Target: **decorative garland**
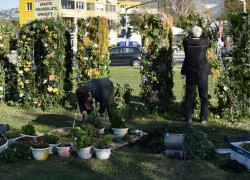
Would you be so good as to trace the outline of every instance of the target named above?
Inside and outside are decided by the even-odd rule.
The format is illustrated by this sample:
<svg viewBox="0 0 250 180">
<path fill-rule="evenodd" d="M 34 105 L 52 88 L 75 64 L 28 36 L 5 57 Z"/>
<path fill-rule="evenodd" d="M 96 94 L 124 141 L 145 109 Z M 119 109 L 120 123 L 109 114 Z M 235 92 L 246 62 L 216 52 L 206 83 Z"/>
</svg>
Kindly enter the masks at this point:
<svg viewBox="0 0 250 180">
<path fill-rule="evenodd" d="M 109 43 L 108 38 L 109 31 L 107 19 L 100 17 L 90 17 L 86 19 L 80 19 L 78 22 L 78 49 L 76 57 L 78 61 L 78 69 L 76 72 L 77 76 L 76 79 L 79 86 L 91 79 L 101 77 L 109 77 L 109 71 L 108 67 L 109 63 L 108 48 Z"/>
<path fill-rule="evenodd" d="M 71 69 L 65 65 L 71 66 L 71 63 L 67 63 L 65 57 L 72 53 L 71 47 L 70 47 L 66 37 L 68 33 L 66 28 L 61 21 L 58 21 L 52 20 L 46 20 L 34 21 L 23 26 L 20 33 L 18 42 L 19 52 L 19 72 L 18 87 L 20 100 L 19 101 L 21 106 L 27 107 L 40 107 L 44 109 L 53 107 L 54 106 L 63 105 L 63 100 L 65 97 L 65 81 L 69 82 L 70 72 L 69 70 L 66 77 L 66 69 Z M 71 61 L 69 58 L 67 61 Z M 67 91 L 69 91 L 68 87 Z"/>
<path fill-rule="evenodd" d="M 142 100 L 146 107 L 150 111 L 156 111 L 165 112 L 168 106 L 175 98 L 173 92 L 173 59 L 172 46 L 173 36 L 171 31 L 172 21 L 172 17 L 164 15 L 144 15 L 143 17 L 144 19 L 140 26 L 141 36 L 142 34 L 143 49 L 147 56 L 142 62 L 142 69 L 139 71 L 142 77 L 141 92 Z"/>
</svg>

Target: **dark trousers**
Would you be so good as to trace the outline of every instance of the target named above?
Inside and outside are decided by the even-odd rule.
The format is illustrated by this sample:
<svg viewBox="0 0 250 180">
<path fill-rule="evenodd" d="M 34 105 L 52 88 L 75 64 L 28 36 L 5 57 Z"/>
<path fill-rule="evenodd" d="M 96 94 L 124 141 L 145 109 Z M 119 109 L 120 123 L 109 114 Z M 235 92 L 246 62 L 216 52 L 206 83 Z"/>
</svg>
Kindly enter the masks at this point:
<svg viewBox="0 0 250 180">
<path fill-rule="evenodd" d="M 187 75 L 186 80 L 186 87 L 185 106 L 185 117 L 188 118 L 192 118 L 193 112 L 193 104 L 195 96 L 195 92 L 196 86 L 198 86 L 198 90 L 201 103 L 200 116 L 200 120 L 207 120 L 208 112 L 208 77 L 188 77 Z"/>
</svg>

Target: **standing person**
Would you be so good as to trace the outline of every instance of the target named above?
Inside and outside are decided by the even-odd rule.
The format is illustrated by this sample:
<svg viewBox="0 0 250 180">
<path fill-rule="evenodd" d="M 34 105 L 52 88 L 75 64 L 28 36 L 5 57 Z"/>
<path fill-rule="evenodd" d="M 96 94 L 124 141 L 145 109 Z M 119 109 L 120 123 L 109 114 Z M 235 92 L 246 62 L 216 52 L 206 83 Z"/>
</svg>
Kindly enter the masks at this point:
<svg viewBox="0 0 250 180">
<path fill-rule="evenodd" d="M 196 25 L 190 29 L 188 37 L 184 38 L 183 43 L 184 48 L 185 56 L 184 62 L 181 70 L 181 74 L 186 75 L 186 88 L 185 103 L 184 107 L 185 111 L 185 122 L 192 122 L 193 108 L 193 104 L 195 96 L 195 91 L 197 85 L 198 87 L 199 95 L 201 103 L 200 115 L 200 119 L 201 123 L 207 123 L 208 121 L 208 77 L 211 73 L 210 67 L 206 57 L 206 52 L 208 48 L 209 44 L 209 40 L 207 38 L 201 37 L 202 33 L 202 28 Z"/>
</svg>

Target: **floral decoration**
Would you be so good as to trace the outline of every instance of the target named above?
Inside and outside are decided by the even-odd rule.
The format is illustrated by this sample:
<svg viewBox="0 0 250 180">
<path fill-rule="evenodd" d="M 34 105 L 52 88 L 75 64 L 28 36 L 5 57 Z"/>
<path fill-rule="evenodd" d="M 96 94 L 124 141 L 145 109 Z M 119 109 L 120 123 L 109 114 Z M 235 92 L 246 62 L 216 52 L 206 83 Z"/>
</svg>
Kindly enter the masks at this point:
<svg viewBox="0 0 250 180">
<path fill-rule="evenodd" d="M 72 52 L 70 45 L 69 47 L 69 33 L 61 21 L 49 20 L 42 20 L 40 21 L 34 21 L 23 26 L 19 36 L 18 45 L 20 52 L 18 56 L 18 60 L 19 68 L 18 72 L 19 76 L 18 82 L 19 88 L 19 94 L 22 94 L 19 101 L 21 106 L 28 107 L 42 107 L 43 109 L 50 108 L 56 105 L 62 105 L 63 100 L 65 97 L 65 81 L 70 81 L 66 78 L 69 77 L 70 71 L 66 70 L 73 68 L 70 66 L 66 66 L 71 59 L 65 57 Z"/>
</svg>

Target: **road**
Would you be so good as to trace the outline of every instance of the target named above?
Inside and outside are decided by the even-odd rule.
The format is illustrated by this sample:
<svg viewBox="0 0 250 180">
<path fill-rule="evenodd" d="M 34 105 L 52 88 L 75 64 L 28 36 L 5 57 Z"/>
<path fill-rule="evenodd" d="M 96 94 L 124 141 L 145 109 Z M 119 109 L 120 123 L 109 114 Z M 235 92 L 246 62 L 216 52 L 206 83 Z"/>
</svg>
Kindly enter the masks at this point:
<svg viewBox="0 0 250 180">
<path fill-rule="evenodd" d="M 181 66 L 183 63 L 185 57 L 184 52 L 185 51 L 181 51 L 177 52 L 174 52 L 174 56 L 173 57 L 175 66 Z"/>
</svg>

